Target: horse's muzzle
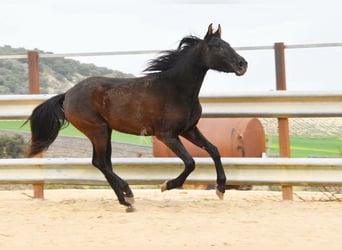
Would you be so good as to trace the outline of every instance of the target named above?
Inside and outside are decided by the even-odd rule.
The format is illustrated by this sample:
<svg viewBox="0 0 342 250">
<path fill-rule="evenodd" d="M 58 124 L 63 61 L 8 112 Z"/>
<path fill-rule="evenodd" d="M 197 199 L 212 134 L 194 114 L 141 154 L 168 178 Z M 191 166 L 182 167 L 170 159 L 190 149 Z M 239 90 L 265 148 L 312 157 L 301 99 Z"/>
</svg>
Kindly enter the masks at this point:
<svg viewBox="0 0 342 250">
<path fill-rule="evenodd" d="M 238 63 L 237 62 L 237 67 L 235 67 L 234 71 L 237 76 L 241 76 L 245 74 L 247 70 L 248 66 L 248 65 L 247 61 L 243 58 L 241 57 Z"/>
</svg>

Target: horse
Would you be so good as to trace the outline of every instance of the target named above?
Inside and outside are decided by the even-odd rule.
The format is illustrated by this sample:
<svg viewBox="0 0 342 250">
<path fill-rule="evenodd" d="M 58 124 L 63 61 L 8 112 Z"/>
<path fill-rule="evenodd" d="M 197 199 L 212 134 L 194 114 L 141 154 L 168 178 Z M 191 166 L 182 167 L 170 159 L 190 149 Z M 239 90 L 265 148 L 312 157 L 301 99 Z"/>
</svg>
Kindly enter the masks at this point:
<svg viewBox="0 0 342 250">
<path fill-rule="evenodd" d="M 155 136 L 173 151 L 184 163 L 184 169 L 178 177 L 167 181 L 161 186 L 161 191 L 168 190 L 181 187 L 190 173 L 195 169 L 195 161 L 180 141 L 179 136 L 183 137 L 199 147 L 205 149 L 213 160 L 217 175 L 217 183 L 216 192 L 219 198 L 223 199 L 226 185 L 226 177 L 219 152 L 216 146 L 209 142 L 196 126 L 201 116 L 202 111 L 199 99 L 199 92 L 207 71 L 210 69 L 242 76 L 247 71 L 247 61 L 241 56 L 225 41 L 221 39 L 221 25 L 214 31 L 211 23 L 203 39 L 193 36 L 187 36 L 182 38 L 177 49 L 165 51 L 155 59 L 150 61 L 143 76 L 132 78 L 112 78 L 96 76 L 87 78 L 72 87 L 64 93 L 56 95 L 36 107 L 26 122 L 30 122 L 31 134 L 31 140 L 28 156 L 32 157 L 48 149 L 58 135 L 59 130 L 70 123 L 89 138 L 93 146 L 92 164 L 101 171 L 115 193 L 120 204 L 126 206 L 126 211 L 133 211 L 134 195 L 127 182 L 113 172 L 111 158 L 111 136 L 112 130 L 138 135 Z"/>
</svg>

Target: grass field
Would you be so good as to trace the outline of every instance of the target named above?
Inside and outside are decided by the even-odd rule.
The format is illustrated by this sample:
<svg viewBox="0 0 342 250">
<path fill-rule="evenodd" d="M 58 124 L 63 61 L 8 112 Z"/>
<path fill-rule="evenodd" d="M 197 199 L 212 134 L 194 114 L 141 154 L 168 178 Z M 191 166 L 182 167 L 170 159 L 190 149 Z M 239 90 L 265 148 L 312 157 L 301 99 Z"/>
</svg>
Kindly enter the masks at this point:
<svg viewBox="0 0 342 250">
<path fill-rule="evenodd" d="M 135 144 L 142 145 L 152 145 L 151 137 L 141 136 L 137 136 L 121 133 L 116 131 L 112 131 L 112 140 L 115 141 L 119 142 Z M 23 121 L 0 121 L 0 130 L 5 130 L 21 132 L 30 132 L 29 123 L 22 127 Z M 80 137 L 84 138 L 85 136 L 83 134 L 70 124 L 65 128 L 61 130 L 60 129 L 59 135 L 65 136 Z"/>
<path fill-rule="evenodd" d="M 290 140 L 291 146 L 291 157 L 342 157 L 342 138 L 334 137 L 313 137 L 295 136 L 291 136 Z M 142 145 L 152 145 L 151 137 L 138 136 L 130 135 L 114 131 L 113 130 L 112 139 L 114 141 Z M 7 130 L 21 132 L 28 132 L 30 131 L 28 123 L 22 127 L 23 121 L 0 121 L 0 130 Z M 266 146 L 269 148 L 267 152 L 271 155 L 279 155 L 278 136 L 268 136 L 268 142 Z M 71 125 L 68 126 L 60 131 L 60 135 L 67 136 L 80 137 L 84 137 L 84 135 Z"/>
<path fill-rule="evenodd" d="M 291 153 L 291 157 L 342 157 L 342 138 L 332 137 L 314 137 L 294 136 L 290 136 Z M 270 155 L 278 155 L 279 153 L 278 137 L 273 135 L 269 144 L 270 150 Z"/>
</svg>

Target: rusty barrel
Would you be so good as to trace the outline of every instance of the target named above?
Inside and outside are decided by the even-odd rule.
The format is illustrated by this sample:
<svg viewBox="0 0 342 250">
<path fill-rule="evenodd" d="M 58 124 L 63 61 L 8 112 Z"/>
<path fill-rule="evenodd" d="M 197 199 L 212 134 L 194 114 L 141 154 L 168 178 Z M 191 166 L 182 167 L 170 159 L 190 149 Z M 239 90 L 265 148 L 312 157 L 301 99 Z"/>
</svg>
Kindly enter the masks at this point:
<svg viewBox="0 0 342 250">
<path fill-rule="evenodd" d="M 260 121 L 256 118 L 201 118 L 197 126 L 210 142 L 216 145 L 222 157 L 261 157 L 263 152 L 265 152 L 265 136 L 264 129 Z M 174 153 L 160 141 L 154 137 L 153 140 L 153 149 L 154 157 L 177 157 Z M 180 138 L 189 152 L 194 157 L 208 157 L 207 152 L 200 148 L 199 148 L 183 138 Z"/>
</svg>

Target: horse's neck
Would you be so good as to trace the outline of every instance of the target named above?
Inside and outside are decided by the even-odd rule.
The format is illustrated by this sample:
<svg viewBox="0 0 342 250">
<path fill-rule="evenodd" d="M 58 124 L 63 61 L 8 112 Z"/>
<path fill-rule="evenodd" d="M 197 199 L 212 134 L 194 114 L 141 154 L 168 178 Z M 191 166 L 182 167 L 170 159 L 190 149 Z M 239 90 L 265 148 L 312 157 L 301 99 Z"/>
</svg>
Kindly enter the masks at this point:
<svg viewBox="0 0 342 250">
<path fill-rule="evenodd" d="M 187 57 L 184 61 L 177 65 L 173 71 L 170 75 L 170 81 L 172 77 L 173 83 L 175 88 L 178 88 L 179 92 L 183 95 L 191 96 L 192 97 L 196 96 L 198 97 L 204 78 L 206 74 L 207 70 L 202 64 L 200 54 L 192 57 Z"/>
<path fill-rule="evenodd" d="M 184 78 L 182 85 L 184 93 L 185 91 L 189 96 L 198 97 L 200 90 L 202 86 L 203 81 L 207 71 L 194 71 L 193 73 L 186 78 Z"/>
</svg>

